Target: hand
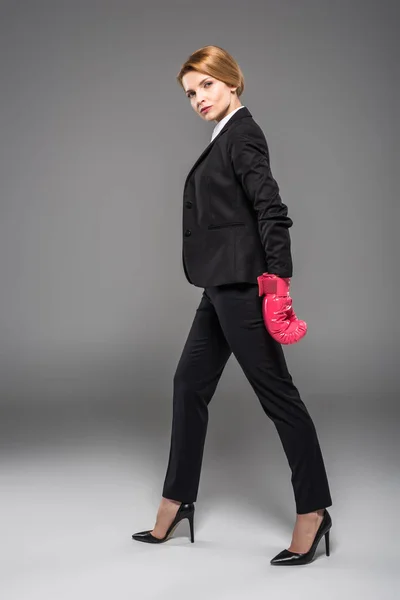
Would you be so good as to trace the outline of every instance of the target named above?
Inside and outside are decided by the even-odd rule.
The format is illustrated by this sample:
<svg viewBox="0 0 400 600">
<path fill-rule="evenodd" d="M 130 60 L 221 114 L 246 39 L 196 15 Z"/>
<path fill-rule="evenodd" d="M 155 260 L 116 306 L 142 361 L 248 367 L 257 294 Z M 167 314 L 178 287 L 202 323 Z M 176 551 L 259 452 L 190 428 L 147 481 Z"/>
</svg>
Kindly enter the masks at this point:
<svg viewBox="0 0 400 600">
<path fill-rule="evenodd" d="M 266 273 L 257 278 L 259 289 L 259 296 L 264 295 L 262 306 L 263 317 L 265 325 L 269 333 L 274 339 L 282 344 L 292 344 L 301 340 L 307 334 L 307 325 L 305 321 L 298 319 L 292 307 L 292 299 L 289 294 L 290 286 L 290 278 L 282 278 L 277 275 Z"/>
</svg>

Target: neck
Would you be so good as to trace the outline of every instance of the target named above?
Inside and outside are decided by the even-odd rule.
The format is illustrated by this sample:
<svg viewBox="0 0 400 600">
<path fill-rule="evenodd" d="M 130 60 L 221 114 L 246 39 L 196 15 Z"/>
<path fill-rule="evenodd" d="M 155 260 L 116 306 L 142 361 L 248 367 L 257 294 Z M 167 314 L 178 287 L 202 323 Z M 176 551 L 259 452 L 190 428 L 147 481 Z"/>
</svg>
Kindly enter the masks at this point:
<svg viewBox="0 0 400 600">
<path fill-rule="evenodd" d="M 236 102 L 229 105 L 229 106 L 224 113 L 218 116 L 216 120 L 215 118 L 215 122 L 218 123 L 229 114 L 234 110 L 235 110 L 243 105 L 238 101 Z"/>
</svg>

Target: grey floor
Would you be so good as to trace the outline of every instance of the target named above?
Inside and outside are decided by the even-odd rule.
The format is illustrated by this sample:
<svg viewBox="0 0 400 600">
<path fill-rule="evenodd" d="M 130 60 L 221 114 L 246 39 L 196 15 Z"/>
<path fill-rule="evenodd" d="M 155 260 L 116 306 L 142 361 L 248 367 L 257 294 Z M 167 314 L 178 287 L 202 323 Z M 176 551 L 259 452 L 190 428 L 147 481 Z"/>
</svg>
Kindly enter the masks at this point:
<svg viewBox="0 0 400 600">
<path fill-rule="evenodd" d="M 2 456 L 0 475 L 1 497 L 1 598 L 5 600 L 124 599 L 196 599 L 291 598 L 324 599 L 353 598 L 394 600 L 399 597 L 399 531 L 398 518 L 399 488 L 397 420 L 379 412 L 379 403 L 369 402 L 369 412 L 349 411 L 345 420 L 332 409 L 328 427 L 324 409 L 309 401 L 321 440 L 334 500 L 332 508 L 331 555 L 326 558 L 322 539 L 313 563 L 304 567 L 282 568 L 269 566 L 270 558 L 289 545 L 294 519 L 294 503 L 287 464 L 272 424 L 261 416 L 258 430 L 267 434 L 249 439 L 254 414 L 262 415 L 257 407 L 240 430 L 228 433 L 225 439 L 216 420 L 210 420 L 195 518 L 195 544 L 190 543 L 188 521 L 182 522 L 168 542 L 157 547 L 132 541 L 132 532 L 153 527 L 164 472 L 169 439 L 169 419 L 137 422 L 137 414 L 124 403 L 103 407 L 80 403 L 61 406 L 9 407 L 2 412 L 1 436 Z M 226 399 L 219 399 L 221 413 Z"/>
</svg>

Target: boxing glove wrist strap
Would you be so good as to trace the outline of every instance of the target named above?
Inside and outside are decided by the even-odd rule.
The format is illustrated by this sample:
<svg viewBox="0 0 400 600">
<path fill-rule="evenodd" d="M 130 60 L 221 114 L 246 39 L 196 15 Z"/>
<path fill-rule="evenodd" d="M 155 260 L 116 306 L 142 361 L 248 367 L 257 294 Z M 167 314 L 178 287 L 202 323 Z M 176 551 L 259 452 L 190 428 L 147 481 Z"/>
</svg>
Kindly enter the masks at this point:
<svg viewBox="0 0 400 600">
<path fill-rule="evenodd" d="M 266 294 L 275 294 L 279 296 L 289 296 L 290 278 L 282 278 L 276 275 L 267 273 L 263 273 L 262 275 L 257 278 L 259 290 L 259 296 Z"/>
</svg>

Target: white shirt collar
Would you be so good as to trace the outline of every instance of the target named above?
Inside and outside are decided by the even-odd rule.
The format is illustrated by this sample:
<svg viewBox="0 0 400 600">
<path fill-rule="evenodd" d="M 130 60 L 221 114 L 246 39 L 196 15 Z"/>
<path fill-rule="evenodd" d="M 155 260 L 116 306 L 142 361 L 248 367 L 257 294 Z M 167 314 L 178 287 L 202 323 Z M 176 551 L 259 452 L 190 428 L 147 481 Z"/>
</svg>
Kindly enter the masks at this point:
<svg viewBox="0 0 400 600">
<path fill-rule="evenodd" d="M 217 123 L 213 130 L 212 135 L 211 141 L 215 138 L 224 126 L 229 119 L 233 116 L 233 114 L 242 108 L 244 108 L 244 106 L 242 105 L 232 111 L 222 119 L 222 120 Z"/>
</svg>

